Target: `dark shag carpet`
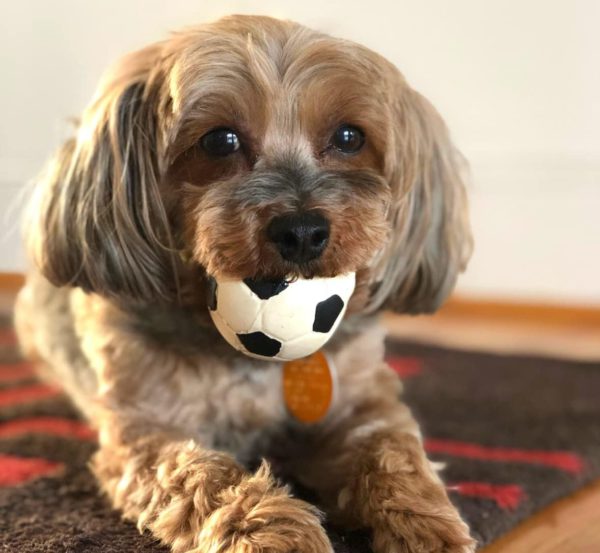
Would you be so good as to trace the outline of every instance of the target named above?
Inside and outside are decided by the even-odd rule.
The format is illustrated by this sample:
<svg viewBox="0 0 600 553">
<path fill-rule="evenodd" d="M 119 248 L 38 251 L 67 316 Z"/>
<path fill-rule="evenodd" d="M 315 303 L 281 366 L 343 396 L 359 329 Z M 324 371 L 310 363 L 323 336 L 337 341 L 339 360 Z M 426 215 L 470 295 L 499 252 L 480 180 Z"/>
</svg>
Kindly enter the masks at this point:
<svg viewBox="0 0 600 553">
<path fill-rule="evenodd" d="M 536 511 L 600 476 L 600 364 L 531 357 L 506 356 L 469 352 L 405 343 L 389 342 L 389 362 L 405 381 L 405 399 L 413 408 L 426 436 L 426 447 L 431 457 L 447 464 L 444 473 L 452 497 L 481 545 L 488 544 Z M 132 524 L 123 521 L 99 493 L 86 464 L 95 447 L 94 437 L 61 392 L 36 381 L 30 366 L 21 360 L 7 319 L 0 327 L 0 552 L 23 553 L 168 552 L 147 534 L 140 535 Z M 330 530 L 337 553 L 368 553 L 369 536 L 364 533 L 343 534 Z"/>
</svg>

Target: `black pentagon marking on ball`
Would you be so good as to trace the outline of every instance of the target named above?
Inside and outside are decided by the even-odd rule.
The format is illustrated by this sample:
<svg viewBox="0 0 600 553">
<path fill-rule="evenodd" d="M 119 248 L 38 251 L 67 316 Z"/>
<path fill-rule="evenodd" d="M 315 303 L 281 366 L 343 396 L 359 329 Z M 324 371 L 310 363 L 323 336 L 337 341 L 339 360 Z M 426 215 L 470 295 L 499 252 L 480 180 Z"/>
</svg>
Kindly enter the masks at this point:
<svg viewBox="0 0 600 553">
<path fill-rule="evenodd" d="M 274 357 L 281 350 L 282 344 L 278 341 L 267 336 L 263 333 L 259 331 L 247 334 L 237 334 L 238 339 L 249 352 L 254 354 L 266 357 Z"/>
<path fill-rule="evenodd" d="M 288 281 L 281 279 L 276 280 L 272 279 L 256 280 L 251 278 L 247 278 L 243 281 L 250 289 L 251 291 L 261 299 L 265 300 L 277 295 L 287 288 L 289 284 Z"/>
<path fill-rule="evenodd" d="M 212 277 L 207 277 L 207 303 L 208 307 L 211 311 L 215 311 L 217 308 L 217 284 L 216 280 Z"/>
<path fill-rule="evenodd" d="M 344 302 L 338 295 L 334 295 L 316 305 L 315 316 L 313 327 L 313 331 L 323 333 L 329 332 L 335 323 L 344 306 Z"/>
</svg>

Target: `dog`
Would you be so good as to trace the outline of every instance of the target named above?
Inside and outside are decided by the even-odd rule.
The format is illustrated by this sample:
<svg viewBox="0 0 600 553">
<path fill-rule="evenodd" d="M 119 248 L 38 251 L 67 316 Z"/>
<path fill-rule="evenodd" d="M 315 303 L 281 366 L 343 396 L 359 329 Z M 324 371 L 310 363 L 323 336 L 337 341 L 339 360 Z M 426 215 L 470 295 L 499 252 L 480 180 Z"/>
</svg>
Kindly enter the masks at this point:
<svg viewBox="0 0 600 553">
<path fill-rule="evenodd" d="M 333 550 L 322 524 L 322 517 L 344 528 L 370 528 L 374 552 L 465 553 L 474 551 L 474 542 L 424 451 L 418 425 L 399 398 L 400 382 L 384 361 L 384 333 L 376 315 L 384 309 L 411 314 L 433 312 L 448 295 L 471 253 L 463 162 L 436 110 L 407 83 L 393 64 L 364 47 L 289 22 L 260 16 L 233 16 L 185 30 L 122 58 L 107 74 L 77 126 L 76 135 L 62 146 L 34 187 L 27 217 L 27 243 L 33 267 L 17 300 L 15 321 L 22 349 L 45 377 L 61 385 L 99 433 L 99 448 L 90 466 L 115 509 L 178 553 L 324 553 Z M 206 297 L 207 277 L 328 277 L 355 270 L 357 283 L 342 325 L 325 349 L 337 368 L 336 401 L 325 419 L 312 425 L 293 421 L 282 400 L 281 364 L 244 357 L 224 342 L 209 319 Z M 315 494 L 315 506 L 293 496 L 284 483 L 287 478 Z M 269 231 L 275 218 L 288 237 L 285 248 Z"/>
</svg>

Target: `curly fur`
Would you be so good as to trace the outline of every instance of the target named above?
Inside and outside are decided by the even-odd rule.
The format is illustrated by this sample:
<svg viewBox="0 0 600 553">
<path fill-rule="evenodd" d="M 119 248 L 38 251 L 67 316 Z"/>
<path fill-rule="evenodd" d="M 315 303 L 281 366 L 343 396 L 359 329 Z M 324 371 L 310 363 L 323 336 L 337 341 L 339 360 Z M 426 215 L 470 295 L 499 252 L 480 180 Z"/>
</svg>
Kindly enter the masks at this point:
<svg viewBox="0 0 600 553">
<path fill-rule="evenodd" d="M 275 475 L 294 478 L 315 491 L 321 509 L 340 524 L 371 527 L 375 552 L 472 552 L 473 542 L 423 452 L 418 428 L 407 407 L 398 400 L 399 382 L 383 361 L 383 333 L 373 315 L 385 307 L 408 313 L 433 311 L 449 293 L 468 258 L 471 246 L 460 157 L 439 115 L 385 59 L 359 45 L 312 31 L 296 24 L 264 17 L 235 16 L 184 31 L 123 58 L 105 77 L 72 138 L 49 164 L 32 198 L 27 227 L 29 249 L 36 266 L 18 300 L 16 319 L 23 350 L 36 360 L 46 377 L 60 382 L 99 431 L 101 446 L 92 463 L 96 476 L 115 507 L 176 552 L 325 553 L 331 548 L 320 522 L 320 510 L 291 496 Z M 236 277 L 285 275 L 326 276 L 356 270 L 358 283 L 345 320 L 327 348 L 340 376 L 337 400 L 327 420 L 305 427 L 289 418 L 282 402 L 280 365 L 245 358 L 223 343 L 207 316 L 204 294 L 206 274 Z M 332 234 L 321 257 L 297 265 L 281 258 L 265 231 L 273 216 L 314 209 L 329 219 Z M 240 152 L 222 159 L 209 158 L 196 144 L 207 131 L 222 126 L 235 128 L 244 145 Z M 329 137 L 343 122 L 359 126 L 366 135 L 365 147 L 350 157 L 329 147 Z"/>
</svg>

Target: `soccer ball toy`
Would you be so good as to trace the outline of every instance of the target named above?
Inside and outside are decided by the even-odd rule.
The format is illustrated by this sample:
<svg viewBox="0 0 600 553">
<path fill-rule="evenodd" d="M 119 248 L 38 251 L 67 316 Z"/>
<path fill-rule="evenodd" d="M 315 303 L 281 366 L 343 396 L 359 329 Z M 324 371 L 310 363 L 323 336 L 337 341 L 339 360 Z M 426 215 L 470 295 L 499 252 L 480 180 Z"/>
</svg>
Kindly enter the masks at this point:
<svg viewBox="0 0 600 553">
<path fill-rule="evenodd" d="M 247 280 L 209 279 L 208 302 L 210 315 L 217 328 L 226 341 L 236 349 L 250 356 L 263 359 L 288 361 L 310 355 L 323 346 L 334 333 L 342 318 L 355 285 L 355 273 L 350 273 L 330 278 L 297 279 L 292 281 L 280 280 Z"/>
</svg>

